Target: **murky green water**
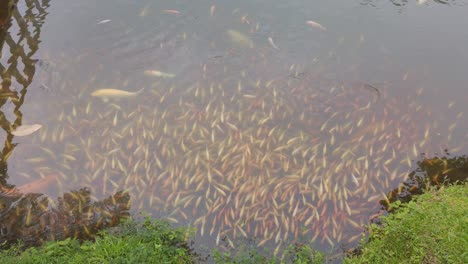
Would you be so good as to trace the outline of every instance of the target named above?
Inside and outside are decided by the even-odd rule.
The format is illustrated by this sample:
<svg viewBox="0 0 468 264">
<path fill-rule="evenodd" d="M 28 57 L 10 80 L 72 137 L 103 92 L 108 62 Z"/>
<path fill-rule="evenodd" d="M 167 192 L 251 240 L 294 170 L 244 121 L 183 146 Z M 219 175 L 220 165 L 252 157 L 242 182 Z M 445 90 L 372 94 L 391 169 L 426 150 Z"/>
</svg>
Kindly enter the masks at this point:
<svg viewBox="0 0 468 264">
<path fill-rule="evenodd" d="M 6 182 L 27 191 L 44 193 L 53 197 L 67 190 L 88 187 L 98 200 L 122 189 L 130 191 L 133 212 L 146 211 L 179 224 L 197 227 L 197 240 L 209 245 L 235 246 L 238 239 L 252 238 L 254 244 L 267 245 L 274 249 L 292 241 L 314 241 L 317 248 L 336 251 L 357 244 L 362 227 L 378 209 L 378 200 L 404 180 L 422 153 L 430 157 L 447 149 L 453 154 L 466 154 L 468 150 L 467 118 L 468 104 L 468 52 L 465 47 L 468 36 L 462 25 L 468 24 L 466 1 L 433 2 L 351 1 L 234 1 L 44 1 L 21 1 L 0 35 L 2 82 L 2 139 L 6 142 L 2 154 L 2 175 Z M 10 126 L 41 124 L 39 131 L 21 137 L 10 134 Z"/>
</svg>

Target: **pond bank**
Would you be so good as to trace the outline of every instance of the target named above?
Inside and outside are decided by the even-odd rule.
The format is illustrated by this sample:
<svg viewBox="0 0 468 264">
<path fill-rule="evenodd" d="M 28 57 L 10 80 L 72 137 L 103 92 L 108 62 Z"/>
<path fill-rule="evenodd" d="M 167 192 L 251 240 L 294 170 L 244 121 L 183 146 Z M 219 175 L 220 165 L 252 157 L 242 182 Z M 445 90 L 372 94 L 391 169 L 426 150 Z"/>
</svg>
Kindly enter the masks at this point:
<svg viewBox="0 0 468 264">
<path fill-rule="evenodd" d="M 345 259 L 344 263 L 400 263 L 405 260 L 411 263 L 468 263 L 468 254 L 464 251 L 468 246 L 467 234 L 468 215 L 466 211 L 468 200 L 468 184 L 444 187 L 438 190 L 434 188 L 405 205 L 400 202 L 393 203 L 396 210 L 388 216 L 382 217 L 382 225 L 373 224 L 369 226 L 369 238 L 360 251 L 361 255 Z M 165 221 L 147 219 L 140 223 L 132 221 L 121 224 L 119 228 L 107 231 L 93 242 L 88 241 L 81 244 L 76 240 L 70 239 L 50 243 L 38 248 L 30 248 L 23 252 L 17 246 L 0 253 L 0 263 L 162 263 L 203 263 L 207 261 L 208 256 L 200 256 L 193 252 L 188 244 L 189 239 L 194 233 L 192 228 L 173 228 Z M 326 255 L 313 250 L 307 245 L 292 245 L 286 249 L 283 260 L 271 256 L 268 251 L 260 252 L 260 249 L 247 249 L 241 254 L 232 254 L 213 251 L 215 263 L 324 263 L 329 260 Z"/>
</svg>

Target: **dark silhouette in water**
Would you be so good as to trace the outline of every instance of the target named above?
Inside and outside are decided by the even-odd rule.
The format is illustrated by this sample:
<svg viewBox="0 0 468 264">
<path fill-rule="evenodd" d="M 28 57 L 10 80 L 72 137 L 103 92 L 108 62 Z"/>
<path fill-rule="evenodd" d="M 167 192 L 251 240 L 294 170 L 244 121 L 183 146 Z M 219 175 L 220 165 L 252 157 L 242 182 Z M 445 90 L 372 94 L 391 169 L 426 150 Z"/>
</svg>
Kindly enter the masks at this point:
<svg viewBox="0 0 468 264">
<path fill-rule="evenodd" d="M 8 174 L 8 165 L 7 161 L 13 152 L 17 144 L 13 142 L 14 136 L 11 131 L 22 125 L 23 115 L 21 109 L 26 97 L 29 86 L 32 82 L 36 71 L 36 61 L 34 57 L 39 48 L 42 24 L 44 24 L 48 14 L 47 10 L 50 5 L 50 0 L 22 0 L 20 6 L 22 6 L 21 11 L 17 6 L 19 0 L 2 0 L 0 3 L 0 129 L 5 131 L 4 146 L 0 150 L 0 185 L 6 187 L 12 187 L 7 184 Z M 9 108 L 1 109 L 10 101 L 14 106 L 13 113 L 4 112 Z M 15 27 L 20 30 L 10 30 Z"/>
<path fill-rule="evenodd" d="M 130 195 L 122 190 L 101 201 L 95 202 L 91 201 L 91 194 L 88 188 L 83 188 L 79 190 L 67 192 L 55 202 L 45 195 L 34 193 L 22 194 L 17 192 L 9 193 L 0 193 L 0 245 L 3 245 L 6 241 L 6 245 L 20 241 L 27 247 L 42 245 L 45 241 L 56 240 L 62 240 L 71 237 L 80 240 L 86 240 L 93 239 L 97 231 L 117 225 L 123 219 L 129 217 L 130 201 Z"/>
<path fill-rule="evenodd" d="M 425 158 L 417 162 L 418 168 L 410 173 L 408 179 L 397 188 L 394 189 L 389 192 L 385 200 L 381 200 L 382 209 L 370 218 L 370 223 L 381 224 L 379 217 L 390 213 L 395 209 L 389 205 L 394 202 L 399 201 L 407 203 L 414 197 L 412 196 L 423 194 L 428 187 L 435 186 L 439 186 L 440 187 L 452 184 L 465 184 L 468 180 L 468 156 L 463 155 L 454 157 L 447 157 L 451 155 L 446 151 L 446 157 L 441 157 Z M 345 252 L 348 257 L 357 256 L 363 253 L 360 245 L 358 247 L 349 249 Z"/>
<path fill-rule="evenodd" d="M 405 181 L 400 187 L 390 191 L 385 200 L 381 200 L 380 203 L 385 209 L 391 211 L 389 204 L 398 200 L 402 202 L 409 202 L 412 198 L 412 196 L 422 194 L 429 186 L 440 186 L 457 183 L 461 183 L 462 184 L 468 180 L 468 157 L 464 155 L 463 156 L 451 157 L 441 157 L 425 158 L 417 162 L 418 168 L 409 174 L 408 180 Z M 448 152 L 446 156 L 450 156 Z"/>
<path fill-rule="evenodd" d="M 27 246 L 34 246 L 39 245 L 48 240 L 60 240 L 70 237 L 81 239 L 91 239 L 98 230 L 118 224 L 121 219 L 129 216 L 130 198 L 128 193 L 120 191 L 101 201 L 91 201 L 91 192 L 86 188 L 66 193 L 55 201 L 41 193 L 29 193 L 23 194 L 12 185 L 8 183 L 8 159 L 13 152 L 17 144 L 13 142 L 14 135 L 10 131 L 21 126 L 23 115 L 21 108 L 25 100 L 28 89 L 34 77 L 38 60 L 33 58 L 39 48 L 41 28 L 45 22 L 50 4 L 50 0 L 25 0 L 20 11 L 17 7 L 18 0 L 0 1 L 0 60 L 0 104 L 0 127 L 6 134 L 3 149 L 0 148 L 0 245 L 7 246 L 11 243 L 21 241 Z M 14 106 L 13 114 L 14 120 L 8 120 L 9 114 L 4 112 L 3 106 L 8 102 L 12 102 Z M 12 26 L 17 26 L 21 30 L 9 32 Z"/>
</svg>

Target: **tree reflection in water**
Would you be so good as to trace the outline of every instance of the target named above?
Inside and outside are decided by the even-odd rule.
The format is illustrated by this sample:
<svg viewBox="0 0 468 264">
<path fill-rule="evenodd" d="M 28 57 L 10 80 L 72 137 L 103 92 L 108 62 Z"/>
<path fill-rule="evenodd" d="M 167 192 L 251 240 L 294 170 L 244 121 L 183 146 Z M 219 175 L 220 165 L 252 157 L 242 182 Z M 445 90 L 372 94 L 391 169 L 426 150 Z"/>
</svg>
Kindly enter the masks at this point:
<svg viewBox="0 0 468 264">
<path fill-rule="evenodd" d="M 449 157 L 449 153 L 447 152 L 447 157 L 442 157 L 424 158 L 417 162 L 417 169 L 410 173 L 407 180 L 398 187 L 389 192 L 386 199 L 379 202 L 387 211 L 392 209 L 388 206 L 392 203 L 398 200 L 404 202 L 409 202 L 414 195 L 422 194 L 428 187 L 435 186 L 443 186 L 451 184 L 463 184 L 468 181 L 468 156 L 463 156 Z"/>
<path fill-rule="evenodd" d="M 67 192 L 55 202 L 50 198 L 44 195 L 35 193 L 22 194 L 14 191 L 0 193 L 0 245 L 6 242 L 8 244 L 13 243 L 19 240 L 27 246 L 35 246 L 43 244 L 45 241 L 56 240 L 62 240 L 71 237 L 81 240 L 92 239 L 99 230 L 117 225 L 121 220 L 129 217 L 130 201 L 130 195 L 122 190 L 101 201 L 92 201 L 89 189 L 83 188 L 79 190 Z"/>
<path fill-rule="evenodd" d="M 35 74 L 37 61 L 33 57 L 39 48 L 41 28 L 47 16 L 47 10 L 50 5 L 50 0 L 25 0 L 21 1 L 9 0 L 0 2 L 0 59 L 6 58 L 0 61 L 0 126 L 6 135 L 4 146 L 0 153 L 0 245 L 4 246 L 19 240 L 27 246 L 34 246 L 39 245 L 48 240 L 60 240 L 72 237 L 82 240 L 91 239 L 98 230 L 118 224 L 120 220 L 129 216 L 130 202 L 130 195 L 122 190 L 101 201 L 92 201 L 90 190 L 85 188 L 75 191 L 67 192 L 55 202 L 50 198 L 40 193 L 22 193 L 7 181 L 9 177 L 7 160 L 11 155 L 15 148 L 11 131 L 22 124 L 23 115 L 21 111 L 27 92 Z M 7 102 L 11 102 L 14 106 L 14 120 L 8 120 L 4 107 Z M 16 7 L 18 3 L 25 4 L 23 12 Z M 19 32 L 9 32 L 12 26 L 19 28 Z"/>
</svg>

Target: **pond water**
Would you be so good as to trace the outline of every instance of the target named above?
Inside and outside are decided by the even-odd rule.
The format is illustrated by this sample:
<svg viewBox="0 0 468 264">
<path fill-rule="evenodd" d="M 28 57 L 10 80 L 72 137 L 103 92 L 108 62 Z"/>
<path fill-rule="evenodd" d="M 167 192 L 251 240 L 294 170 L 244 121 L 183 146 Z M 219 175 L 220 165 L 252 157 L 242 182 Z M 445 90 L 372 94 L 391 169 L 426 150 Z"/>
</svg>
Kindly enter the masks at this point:
<svg viewBox="0 0 468 264">
<path fill-rule="evenodd" d="M 114 0 L 88 1 L 20 0 L 9 22 L 2 20 L 0 65 L 2 72 L 1 138 L 5 143 L 2 154 L 2 182 L 17 186 L 20 190 L 43 193 L 53 197 L 72 189 L 88 187 L 97 200 L 121 190 L 128 190 L 132 200 L 131 209 L 134 214 L 144 211 L 158 217 L 165 217 L 177 225 L 190 225 L 196 228 L 196 240 L 200 245 L 234 247 L 241 241 L 277 249 L 289 243 L 313 241 L 316 248 L 331 252 L 355 246 L 361 237 L 362 227 L 379 208 L 378 200 L 405 180 L 419 158 L 443 154 L 446 150 L 455 155 L 468 153 L 468 34 L 463 25 L 468 25 L 468 6 L 466 1 L 263 1 L 142 1 Z M 23 136 L 11 135 L 12 128 L 40 124 L 39 130 Z"/>
</svg>

